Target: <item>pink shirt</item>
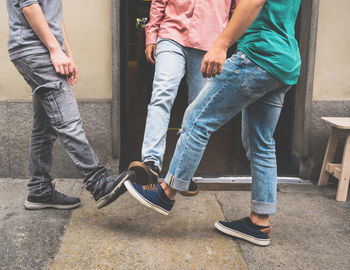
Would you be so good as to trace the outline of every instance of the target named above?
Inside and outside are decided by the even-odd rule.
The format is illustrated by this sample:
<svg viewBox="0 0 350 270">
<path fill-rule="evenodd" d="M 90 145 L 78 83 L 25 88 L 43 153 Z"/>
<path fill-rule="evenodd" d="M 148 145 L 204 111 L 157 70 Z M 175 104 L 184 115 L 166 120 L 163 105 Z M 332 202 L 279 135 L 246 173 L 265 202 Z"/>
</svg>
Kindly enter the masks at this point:
<svg viewBox="0 0 350 270">
<path fill-rule="evenodd" d="M 183 46 L 208 51 L 224 28 L 228 22 L 230 12 L 235 6 L 236 0 L 153 0 L 151 5 L 150 14 L 150 22 L 145 26 L 146 34 L 146 45 L 156 43 L 158 38 L 166 38 L 174 40 Z"/>
</svg>

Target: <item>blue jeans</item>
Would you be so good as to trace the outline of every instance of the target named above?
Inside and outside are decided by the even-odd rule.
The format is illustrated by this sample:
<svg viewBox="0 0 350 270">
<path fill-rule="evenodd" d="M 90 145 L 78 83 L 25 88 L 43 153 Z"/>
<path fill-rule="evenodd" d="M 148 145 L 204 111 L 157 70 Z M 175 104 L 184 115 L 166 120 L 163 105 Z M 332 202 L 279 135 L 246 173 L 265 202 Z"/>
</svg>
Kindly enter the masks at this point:
<svg viewBox="0 0 350 270">
<path fill-rule="evenodd" d="M 166 143 L 166 136 L 172 107 L 177 94 L 179 85 L 184 75 L 186 74 L 188 89 L 188 102 L 191 103 L 196 97 L 205 84 L 207 80 L 202 77 L 200 69 L 203 57 L 206 52 L 196 49 L 184 47 L 174 41 L 167 39 L 160 39 L 157 43 L 156 52 L 155 75 L 154 75 L 152 96 L 149 104 L 142 149 L 142 161 L 154 161 L 156 166 L 161 169 Z"/>
<path fill-rule="evenodd" d="M 276 210 L 277 171 L 274 140 L 273 135 L 283 104 L 285 92 L 290 88 L 250 60 L 243 52 L 238 52 L 225 62 L 222 73 L 209 81 L 201 91 L 198 96 L 187 109 L 185 113 L 179 138 L 165 181 L 171 187 L 180 191 L 187 190 L 191 179 L 199 164 L 211 134 L 221 127 L 241 111 L 243 111 L 242 128 L 243 143 L 251 163 L 252 183 L 252 199 L 251 210 L 259 214 L 273 214 Z"/>
<path fill-rule="evenodd" d="M 48 53 L 40 54 L 26 56 L 13 61 L 14 65 L 21 74 L 32 89 L 33 112 L 34 112 L 32 133 L 31 138 L 29 156 L 29 170 L 31 179 L 28 185 L 29 195 L 36 195 L 50 191 L 52 187 L 51 183 L 53 179 L 50 174 L 53 161 L 53 156 L 52 152 L 55 141 L 59 138 L 64 149 L 76 166 L 84 176 L 84 182 L 88 191 L 92 189 L 100 174 L 108 169 L 104 166 L 99 164 L 99 160 L 88 141 L 82 126 L 82 121 L 74 94 L 66 79 L 62 76 L 57 74 L 52 64 Z"/>
</svg>

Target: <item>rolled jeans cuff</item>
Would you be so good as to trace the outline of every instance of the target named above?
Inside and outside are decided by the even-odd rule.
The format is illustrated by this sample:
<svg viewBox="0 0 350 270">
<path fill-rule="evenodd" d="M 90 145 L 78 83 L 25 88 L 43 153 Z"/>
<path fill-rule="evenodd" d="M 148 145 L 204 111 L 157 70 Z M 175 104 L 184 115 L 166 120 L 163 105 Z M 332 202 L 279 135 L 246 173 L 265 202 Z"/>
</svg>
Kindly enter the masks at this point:
<svg viewBox="0 0 350 270">
<path fill-rule="evenodd" d="M 276 202 L 263 202 L 251 200 L 251 212 L 262 215 L 271 215 L 276 213 Z"/>
<path fill-rule="evenodd" d="M 168 172 L 164 180 L 166 184 L 173 189 L 180 191 L 187 191 L 189 187 L 190 183 L 190 181 L 186 181 L 176 177 Z"/>
</svg>

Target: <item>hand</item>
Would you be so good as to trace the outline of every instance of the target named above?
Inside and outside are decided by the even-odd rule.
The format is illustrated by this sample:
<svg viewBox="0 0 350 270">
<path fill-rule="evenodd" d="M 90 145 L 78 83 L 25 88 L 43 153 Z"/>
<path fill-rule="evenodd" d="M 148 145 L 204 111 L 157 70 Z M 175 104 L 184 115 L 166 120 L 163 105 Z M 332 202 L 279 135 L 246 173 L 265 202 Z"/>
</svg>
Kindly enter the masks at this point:
<svg viewBox="0 0 350 270">
<path fill-rule="evenodd" d="M 57 73 L 58 73 L 66 77 L 70 85 L 71 85 L 75 84 L 78 79 L 78 71 L 76 66 L 72 58 L 68 57 L 60 48 L 55 50 L 50 51 L 50 57 L 53 65 Z"/>
<path fill-rule="evenodd" d="M 222 72 L 222 68 L 225 62 L 227 53 L 227 49 L 220 47 L 214 45 L 208 52 L 204 55 L 201 67 L 201 70 L 203 78 L 209 78 L 214 77 Z"/>
<path fill-rule="evenodd" d="M 75 84 L 78 80 L 78 69 L 73 59 L 71 58 L 73 70 L 73 72 L 68 76 L 66 78 L 68 82 L 71 86 Z"/>
<path fill-rule="evenodd" d="M 153 64 L 155 64 L 156 50 L 156 44 L 149 44 L 146 46 L 145 53 L 147 61 Z"/>
</svg>

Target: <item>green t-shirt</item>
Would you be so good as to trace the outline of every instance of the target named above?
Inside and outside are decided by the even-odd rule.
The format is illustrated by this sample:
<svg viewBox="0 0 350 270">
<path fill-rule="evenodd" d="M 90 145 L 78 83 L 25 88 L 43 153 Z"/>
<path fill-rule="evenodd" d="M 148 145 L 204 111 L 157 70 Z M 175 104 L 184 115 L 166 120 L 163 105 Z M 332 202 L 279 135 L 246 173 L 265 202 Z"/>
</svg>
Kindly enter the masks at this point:
<svg viewBox="0 0 350 270">
<path fill-rule="evenodd" d="M 294 28 L 301 0 L 266 0 L 266 1 L 259 15 L 250 27 L 240 39 L 238 42 L 238 49 L 244 53 L 254 62 L 275 77 L 288 85 L 296 84 L 300 71 L 301 60 L 297 42 L 295 38 L 295 32 Z"/>
</svg>

